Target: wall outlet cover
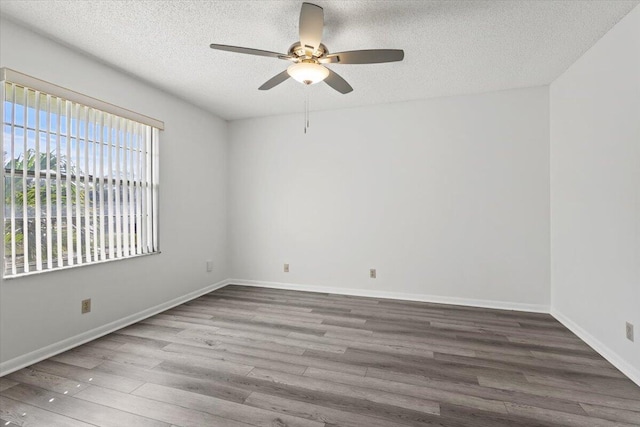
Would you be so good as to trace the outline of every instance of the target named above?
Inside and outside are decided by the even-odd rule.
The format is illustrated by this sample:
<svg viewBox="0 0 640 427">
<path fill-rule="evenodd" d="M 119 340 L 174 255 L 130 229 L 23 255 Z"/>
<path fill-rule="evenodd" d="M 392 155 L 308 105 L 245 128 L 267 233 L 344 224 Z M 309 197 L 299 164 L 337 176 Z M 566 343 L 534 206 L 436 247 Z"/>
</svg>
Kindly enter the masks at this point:
<svg viewBox="0 0 640 427">
<path fill-rule="evenodd" d="M 376 269 L 370 269 L 370 278 L 376 279 L 377 275 Z"/>
<path fill-rule="evenodd" d="M 90 312 L 91 310 L 91 299 L 86 299 L 81 301 L 81 314 L 85 314 Z"/>
<path fill-rule="evenodd" d="M 626 322 L 626 335 L 627 339 L 633 342 L 634 342 L 634 325 L 628 322 Z"/>
<path fill-rule="evenodd" d="M 211 260 L 207 260 L 206 263 L 206 271 L 208 272 L 212 272 L 213 270 L 213 261 Z"/>
<path fill-rule="evenodd" d="M 286 263 L 284 265 L 284 272 L 287 273 L 289 272 L 289 265 L 290 264 Z"/>
</svg>

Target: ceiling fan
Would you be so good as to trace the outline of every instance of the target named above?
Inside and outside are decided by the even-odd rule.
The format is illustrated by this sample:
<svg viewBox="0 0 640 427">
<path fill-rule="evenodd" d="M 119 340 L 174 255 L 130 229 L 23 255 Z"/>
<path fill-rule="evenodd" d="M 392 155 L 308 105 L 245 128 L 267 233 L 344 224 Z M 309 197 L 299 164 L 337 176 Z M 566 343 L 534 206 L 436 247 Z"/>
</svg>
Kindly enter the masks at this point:
<svg viewBox="0 0 640 427">
<path fill-rule="evenodd" d="M 353 91 L 352 87 L 340 76 L 332 70 L 324 66 L 324 64 L 366 64 L 402 61 L 404 57 L 404 51 L 399 49 L 382 49 L 360 50 L 330 53 L 326 46 L 321 42 L 324 24 L 324 15 L 323 8 L 314 4 L 304 2 L 302 5 L 299 22 L 299 41 L 291 45 L 287 54 L 249 48 L 217 44 L 209 45 L 213 49 L 276 58 L 293 62 L 286 70 L 273 77 L 260 86 L 258 90 L 269 90 L 291 77 L 305 85 L 309 85 L 324 81 L 332 88 L 343 94 Z"/>
</svg>

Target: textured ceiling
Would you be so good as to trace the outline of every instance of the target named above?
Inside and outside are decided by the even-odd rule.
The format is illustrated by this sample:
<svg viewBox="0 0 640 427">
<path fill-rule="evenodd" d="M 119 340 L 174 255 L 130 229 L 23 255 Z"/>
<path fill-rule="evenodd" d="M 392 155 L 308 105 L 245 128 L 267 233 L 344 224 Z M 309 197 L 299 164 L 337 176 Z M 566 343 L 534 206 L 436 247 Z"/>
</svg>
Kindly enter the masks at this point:
<svg viewBox="0 0 640 427">
<path fill-rule="evenodd" d="M 546 84 L 552 82 L 640 1 L 333 1 L 317 0 L 325 12 L 324 44 L 333 52 L 369 48 L 400 48 L 405 50 L 405 61 L 397 63 L 366 65 L 329 65 L 353 86 L 353 93 L 341 95 L 322 83 L 310 87 L 311 110 L 332 109 L 449 95 L 473 93 Z M 210 43 L 228 44 L 282 52 L 298 39 L 297 28 L 301 1 L 153 1 L 123 0 L 75 1 L 1 0 L 0 11 L 3 15 L 186 99 L 226 119 L 235 119 L 303 111 L 304 87 L 291 79 L 269 91 L 258 91 L 257 87 L 290 64 L 283 60 L 215 51 L 209 48 Z"/>
</svg>

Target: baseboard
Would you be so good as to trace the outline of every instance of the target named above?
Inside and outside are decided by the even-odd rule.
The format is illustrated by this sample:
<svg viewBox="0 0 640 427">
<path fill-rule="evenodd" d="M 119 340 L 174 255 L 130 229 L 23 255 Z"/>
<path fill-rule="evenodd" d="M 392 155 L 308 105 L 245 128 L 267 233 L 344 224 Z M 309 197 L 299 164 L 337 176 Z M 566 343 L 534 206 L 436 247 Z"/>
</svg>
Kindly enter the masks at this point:
<svg viewBox="0 0 640 427">
<path fill-rule="evenodd" d="M 226 279 L 206 287 L 169 301 L 107 324 L 82 333 L 31 352 L 0 363 L 0 377 L 61 353 L 110 333 L 191 300 L 210 292 L 223 287 L 231 283 Z"/>
<path fill-rule="evenodd" d="M 540 304 L 527 304 L 523 303 L 450 297 L 382 291 L 371 290 L 352 288 L 343 288 L 316 286 L 315 285 L 260 281 L 241 279 L 229 279 L 227 283 L 230 284 L 291 290 L 337 294 L 368 297 L 392 299 L 435 303 L 456 305 L 477 307 L 518 311 L 542 313 L 549 313 L 549 306 Z"/>
<path fill-rule="evenodd" d="M 381 291 L 352 288 L 337 288 L 311 285 L 238 279 L 225 279 L 209 286 L 91 330 L 66 339 L 34 351 L 0 363 L 0 377 L 61 353 L 169 309 L 230 284 L 249 286 L 347 295 L 402 300 L 426 302 L 497 309 L 543 313 L 549 313 L 623 373 L 640 386 L 640 371 L 625 361 L 618 355 L 566 316 L 556 310 L 545 305 L 439 296 Z"/>
<path fill-rule="evenodd" d="M 569 318 L 555 309 L 551 307 L 551 315 L 571 331 L 624 374 L 640 387 L 640 370 L 631 365 L 624 360 L 617 354 Z"/>
</svg>

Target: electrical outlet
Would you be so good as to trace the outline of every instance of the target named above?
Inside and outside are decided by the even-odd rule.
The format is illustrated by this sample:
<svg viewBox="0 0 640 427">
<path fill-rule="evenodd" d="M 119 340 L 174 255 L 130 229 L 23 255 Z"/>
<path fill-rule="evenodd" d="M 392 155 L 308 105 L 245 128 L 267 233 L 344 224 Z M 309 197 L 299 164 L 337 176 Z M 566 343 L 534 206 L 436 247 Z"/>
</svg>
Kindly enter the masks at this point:
<svg viewBox="0 0 640 427">
<path fill-rule="evenodd" d="M 91 310 L 91 299 L 86 299 L 81 301 L 81 313 L 84 314 L 89 313 Z"/>
<path fill-rule="evenodd" d="M 370 278 L 375 279 L 376 277 L 376 269 L 370 269 Z"/>
<path fill-rule="evenodd" d="M 206 263 L 206 271 L 208 272 L 212 272 L 213 270 L 213 261 L 211 260 L 207 260 Z"/>
<path fill-rule="evenodd" d="M 286 263 L 284 265 L 284 272 L 287 273 L 289 272 L 289 265 L 290 264 Z"/>
<path fill-rule="evenodd" d="M 634 342 L 634 325 L 628 322 L 626 322 L 626 338 L 631 341 Z"/>
</svg>

